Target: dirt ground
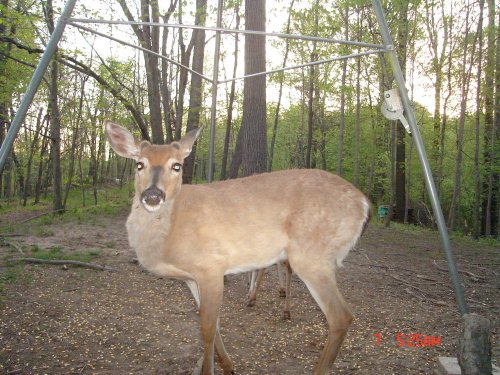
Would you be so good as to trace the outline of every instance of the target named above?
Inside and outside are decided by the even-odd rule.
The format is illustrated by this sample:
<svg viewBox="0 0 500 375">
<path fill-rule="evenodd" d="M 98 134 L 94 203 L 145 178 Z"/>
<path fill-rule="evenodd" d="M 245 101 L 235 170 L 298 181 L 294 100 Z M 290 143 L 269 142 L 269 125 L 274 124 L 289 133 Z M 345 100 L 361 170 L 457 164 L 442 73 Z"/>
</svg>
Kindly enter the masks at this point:
<svg viewBox="0 0 500 375">
<path fill-rule="evenodd" d="M 202 352 L 197 313 L 188 289 L 182 282 L 154 277 L 132 262 L 134 255 L 128 247 L 124 225 L 127 213 L 125 209 L 118 217 L 99 215 L 92 224 L 73 219 L 48 226 L 37 235 L 20 224 L 18 232 L 23 235 L 9 238 L 8 242 L 25 249 L 35 244 L 42 248 L 61 246 L 66 251 L 100 249 L 100 255 L 96 262 L 114 267 L 118 272 L 100 271 L 75 267 L 24 265 L 22 271 L 30 280 L 5 284 L 0 294 L 0 374 L 190 374 Z M 356 318 L 331 373 L 337 374 L 433 374 L 436 368 L 438 356 L 455 356 L 457 340 L 462 327 L 437 232 L 396 229 L 371 225 L 356 248 L 352 251 L 338 272 L 339 285 Z M 266 274 L 256 305 L 251 308 L 246 306 L 247 275 L 227 276 L 221 317 L 221 332 L 238 374 L 306 374 L 311 372 L 326 339 L 326 320 L 300 280 L 293 276 L 291 321 L 281 319 L 283 300 L 279 298 L 276 267 L 271 267 Z M 489 318 L 492 323 L 493 360 L 498 364 L 500 352 L 498 330 L 500 282 L 499 275 L 500 249 L 459 238 L 453 244 L 470 310 Z M 0 250 L 0 271 L 6 271 L 4 259 L 21 256 L 3 241 Z M 423 338 L 424 347 L 410 347 L 412 334 Z M 0 217 L 0 222 L 21 220 L 13 217 Z"/>
</svg>

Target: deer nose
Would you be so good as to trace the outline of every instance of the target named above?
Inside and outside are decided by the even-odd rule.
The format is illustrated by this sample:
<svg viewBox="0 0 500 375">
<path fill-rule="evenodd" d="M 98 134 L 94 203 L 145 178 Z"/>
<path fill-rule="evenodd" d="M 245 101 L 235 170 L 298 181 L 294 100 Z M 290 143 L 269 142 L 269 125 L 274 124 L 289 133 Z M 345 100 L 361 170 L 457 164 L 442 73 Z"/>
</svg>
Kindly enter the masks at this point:
<svg viewBox="0 0 500 375">
<path fill-rule="evenodd" d="M 141 196 L 141 201 L 151 207 L 155 207 L 164 202 L 165 198 L 165 193 L 161 190 L 155 186 L 152 186 L 144 191 Z"/>
</svg>

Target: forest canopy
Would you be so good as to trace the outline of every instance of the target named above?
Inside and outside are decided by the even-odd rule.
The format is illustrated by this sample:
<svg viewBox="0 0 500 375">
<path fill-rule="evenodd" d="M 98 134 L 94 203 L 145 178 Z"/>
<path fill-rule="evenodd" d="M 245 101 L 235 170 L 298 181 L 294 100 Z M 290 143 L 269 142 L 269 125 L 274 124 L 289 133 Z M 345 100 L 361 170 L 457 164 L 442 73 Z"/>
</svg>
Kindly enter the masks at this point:
<svg viewBox="0 0 500 375">
<path fill-rule="evenodd" d="M 210 122 L 211 86 L 200 76 L 212 77 L 215 33 L 209 30 L 135 25 L 84 24 L 101 33 L 156 52 L 152 55 L 68 24 L 58 50 L 35 97 L 0 179 L 0 199 L 32 205 L 51 198 L 54 211 L 65 208 L 69 193 L 78 190 L 92 192 L 92 203 L 98 204 L 98 189 L 116 186 L 128 188 L 135 172 L 133 164 L 109 151 L 104 134 L 104 121 L 110 119 L 129 128 L 139 138 L 163 144 L 178 139 L 191 129 Z M 339 174 L 359 187 L 372 200 L 374 209 L 387 208 L 391 219 L 430 226 L 434 225 L 421 168 L 411 138 L 398 121 L 385 120 L 380 110 L 384 92 L 396 86 L 385 55 L 376 55 L 298 68 L 255 79 L 232 81 L 218 85 L 216 120 L 215 180 L 268 171 L 295 168 L 320 168 Z M 386 17 L 400 60 L 449 229 L 477 236 L 500 236 L 500 95 L 499 30 L 500 14 L 495 13 L 495 0 L 430 0 L 408 1 L 383 1 Z M 370 3 L 358 0 L 258 1 L 252 6 L 240 0 L 224 1 L 223 28 L 253 29 L 381 44 L 381 35 Z M 64 3 L 59 1 L 0 0 L 0 138 L 2 142 Z M 279 69 L 363 51 L 361 47 L 291 39 L 251 37 L 223 32 L 218 73 L 221 81 L 255 71 Z M 215 26 L 217 1 L 106 0 L 77 2 L 73 17 L 208 26 Z M 191 158 L 184 165 L 185 183 L 205 182 L 208 174 L 208 129 L 204 132 Z M 187 66 L 199 74 L 193 74 L 174 62 Z"/>
</svg>

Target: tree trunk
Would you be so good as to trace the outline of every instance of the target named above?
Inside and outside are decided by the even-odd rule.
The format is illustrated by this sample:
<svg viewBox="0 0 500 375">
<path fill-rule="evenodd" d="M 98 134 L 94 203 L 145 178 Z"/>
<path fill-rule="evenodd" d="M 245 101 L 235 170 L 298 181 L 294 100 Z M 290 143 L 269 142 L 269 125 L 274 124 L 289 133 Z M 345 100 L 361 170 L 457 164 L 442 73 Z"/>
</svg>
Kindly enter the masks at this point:
<svg viewBox="0 0 500 375">
<path fill-rule="evenodd" d="M 500 162 L 500 158 L 498 150 L 500 146 L 500 39 L 500 17 L 500 13 L 499 11 L 498 16 L 496 31 L 497 29 L 496 42 L 495 80 L 494 119 L 494 125 L 493 130 L 494 134 L 493 141 L 493 146 L 496 151 L 492 157 L 492 165 L 498 166 Z M 496 194 L 496 205 L 497 209 L 493 212 L 492 223 L 492 227 L 496 229 L 496 238 L 500 241 L 500 172 L 497 168 L 492 177 L 493 181 L 493 194 Z M 493 2 L 489 1 L 489 6 Z M 494 10 L 494 3 L 492 7 Z"/>
<path fill-rule="evenodd" d="M 313 159 L 312 155 L 313 151 L 313 144 L 314 122 L 314 106 L 315 82 L 316 72 L 315 65 L 310 65 L 309 70 L 309 77 L 308 100 L 308 118 L 307 125 L 308 125 L 306 153 L 306 161 L 305 159 L 306 168 L 313 168 Z M 313 6 L 314 28 L 314 36 L 317 36 L 318 32 L 319 18 L 318 13 L 319 1 L 316 1 Z M 310 61 L 314 63 L 317 59 L 317 45 L 316 41 L 313 41 L 312 46 L 312 51 L 310 57 Z"/>
<path fill-rule="evenodd" d="M 360 146 L 361 110 L 361 59 L 357 57 L 356 62 L 356 97 L 355 120 L 355 140 L 354 181 L 354 185 L 359 188 L 359 154 Z M 361 22 L 360 7 L 357 7 L 357 40 L 361 40 Z M 360 49 L 357 50 L 360 52 Z"/>
<path fill-rule="evenodd" d="M 61 152 L 61 130 L 60 115 L 58 101 L 58 81 L 59 77 L 58 70 L 58 64 L 56 58 L 54 58 L 51 64 L 50 73 L 51 73 L 50 84 L 50 96 L 49 100 L 50 104 L 50 128 L 51 150 L 53 201 L 53 211 L 59 211 L 63 209 L 62 200 Z M 54 30 L 54 24 L 52 0 L 47 0 L 47 20 L 49 31 L 52 34 Z M 57 56 L 57 51 L 55 53 Z"/>
<path fill-rule="evenodd" d="M 203 81 L 202 77 L 192 74 L 191 77 L 190 98 L 186 132 L 200 126 L 200 113 L 202 105 Z M 193 30 L 193 37 L 194 43 L 192 69 L 198 73 L 203 74 L 204 66 L 205 34 L 205 30 Z M 196 144 L 194 144 L 191 153 L 184 161 L 183 178 L 183 183 L 191 183 L 193 178 L 196 153 Z M 196 8 L 195 25 L 199 25 L 204 26 L 207 13 L 207 0 L 196 0 Z"/>
<path fill-rule="evenodd" d="M 403 223 L 405 215 L 406 185 L 406 173 L 405 169 L 406 165 L 406 132 L 402 124 L 398 121 L 396 129 L 396 144 L 395 195 L 395 206 L 394 219 Z M 408 26 L 409 22 L 408 17 L 408 9 L 409 3 L 405 1 L 400 3 L 401 7 L 399 15 L 398 32 L 397 36 L 398 54 L 403 75 L 405 76 L 407 55 L 406 57 L 406 49 L 408 44 L 409 38 Z"/>
<path fill-rule="evenodd" d="M 186 69 L 180 68 L 178 82 L 177 101 L 176 105 L 175 128 L 175 139 L 178 140 L 181 138 L 182 132 L 182 122 L 184 111 L 184 98 L 186 90 L 188 79 L 188 72 Z M 181 64 L 188 67 L 192 50 L 194 46 L 194 31 L 190 41 L 187 47 L 184 42 L 182 28 L 179 32 L 179 44 L 181 60 Z M 179 4 L 179 23 L 182 24 L 182 7 L 183 3 L 182 0 Z"/>
<path fill-rule="evenodd" d="M 35 187 L 35 195 L 34 204 L 39 203 L 40 197 L 42 191 L 43 185 L 44 158 L 45 158 L 47 151 L 48 144 L 49 142 L 48 133 L 50 126 L 48 123 L 49 117 L 49 112 L 45 116 L 44 122 L 47 122 L 42 138 L 42 142 L 40 150 L 39 159 L 37 179 Z"/>
<path fill-rule="evenodd" d="M 470 58 L 468 55 L 468 49 L 469 45 L 467 43 L 469 32 L 470 3 L 466 8 L 465 22 L 466 21 L 464 41 L 464 45 L 462 55 L 461 84 L 461 94 L 460 113 L 457 137 L 457 153 L 455 163 L 455 169 L 454 186 L 449 215 L 448 220 L 448 227 L 452 230 L 454 229 L 456 224 L 457 208 L 460 198 L 461 188 L 461 179 L 463 152 L 463 147 L 464 129 L 466 117 L 467 101 L 467 97 L 469 89 L 471 72 L 473 64 L 472 63 L 476 40 L 474 40 L 473 49 Z M 468 56 L 471 61 L 467 68 L 467 60 Z"/>
<path fill-rule="evenodd" d="M 160 87 L 163 110 L 163 121 L 165 125 L 166 137 L 166 142 L 169 143 L 173 141 L 172 125 L 172 117 L 171 115 L 172 111 L 171 82 L 171 78 L 169 72 L 169 65 L 166 59 L 161 59 L 161 78 Z M 177 6 L 177 0 L 171 0 L 170 5 L 166 13 L 162 17 L 163 23 L 168 23 Z M 167 47 L 169 28 L 163 28 L 162 41 L 162 56 L 168 56 Z"/>
<path fill-rule="evenodd" d="M 481 231 L 485 236 L 490 236 L 496 225 L 492 220 L 495 215 L 496 209 L 498 202 L 495 195 L 494 180 L 493 176 L 495 173 L 495 164 L 493 163 L 495 152 L 493 145 L 495 142 L 494 122 L 495 112 L 494 104 L 495 100 L 495 44 L 500 42 L 495 40 L 495 0 L 488 0 L 488 19 L 487 44 L 484 85 L 484 137 L 483 153 L 485 174 L 482 187 L 483 193 L 481 227 Z"/>
<path fill-rule="evenodd" d="M 344 157 L 343 152 L 344 144 L 345 122 L 345 107 L 346 99 L 345 86 L 346 82 L 347 70 L 347 60 L 343 60 L 342 65 L 342 69 L 340 93 L 340 115 L 339 138 L 338 156 L 337 165 L 337 175 L 342 177 L 343 171 L 343 159 Z M 344 12 L 344 17 L 343 21 L 345 26 L 345 32 L 344 39 L 349 41 L 349 8 L 346 4 Z"/>
<path fill-rule="evenodd" d="M 160 73 L 158 65 L 158 57 L 144 51 L 143 55 L 145 63 L 147 87 L 148 102 L 149 106 L 152 141 L 158 144 L 164 143 L 161 108 L 160 77 Z M 137 25 L 132 25 L 133 30 L 138 39 L 141 46 L 159 54 L 159 28 L 145 25 L 141 26 Z M 158 0 L 141 0 L 140 17 L 141 21 L 146 22 L 159 22 Z M 135 21 L 131 13 L 125 0 L 117 0 L 129 21 Z"/>
<path fill-rule="evenodd" d="M 26 206 L 27 202 L 28 196 L 32 194 L 32 190 L 31 172 L 33 157 L 35 152 L 38 145 L 39 137 L 43 124 L 44 119 L 43 116 L 43 108 L 40 108 L 38 113 L 35 132 L 31 143 L 28 160 L 27 160 L 25 185 L 24 189 L 23 206 Z"/>
<path fill-rule="evenodd" d="M 266 75 L 261 75 L 256 77 L 246 78 L 244 81 L 242 125 L 240 131 L 242 134 L 242 172 L 243 176 L 249 176 L 256 173 L 261 173 L 267 171 L 267 143 L 266 139 L 267 133 L 266 90 Z M 255 35 L 245 34 L 245 75 L 266 71 L 265 62 L 265 37 L 261 35 Z M 266 0 L 245 0 L 245 29 L 251 30 L 265 31 L 266 9 Z"/>
<path fill-rule="evenodd" d="M 481 185 L 479 167 L 479 149 L 481 107 L 481 87 L 482 69 L 483 47 L 483 38 L 482 36 L 483 20 L 484 0 L 479 0 L 479 18 L 477 30 L 478 34 L 478 53 L 477 72 L 476 103 L 475 128 L 474 166 L 475 192 L 473 215 L 473 238 L 477 239 L 480 234 L 480 223 Z"/>
<path fill-rule="evenodd" d="M 223 154 L 221 164 L 221 180 L 225 180 L 227 172 L 227 164 L 229 152 L 229 147 L 232 130 L 232 114 L 234 106 L 236 82 L 232 80 L 230 89 L 229 100 L 227 114 Z M 234 57 L 234 63 L 233 68 L 232 77 L 235 78 L 237 73 L 238 59 L 239 34 L 235 34 Z M 235 10 L 236 24 L 235 29 L 238 30 L 240 25 L 241 18 L 239 12 L 239 3 L 236 4 Z"/>
<path fill-rule="evenodd" d="M 274 155 L 274 151 L 276 140 L 277 131 L 279 119 L 279 115 L 283 90 L 284 77 L 283 73 L 279 73 L 279 90 L 278 99 L 276 107 L 273 126 L 272 137 L 270 147 L 268 166 L 268 171 L 271 172 L 272 171 L 272 167 Z M 289 7 L 287 23 L 286 29 L 286 33 L 289 34 L 290 32 L 291 15 L 292 13 L 294 2 L 296 0 L 292 0 Z M 289 49 L 289 39 L 286 39 L 285 44 L 285 51 L 283 59 L 282 67 L 285 67 L 288 59 Z"/>
</svg>

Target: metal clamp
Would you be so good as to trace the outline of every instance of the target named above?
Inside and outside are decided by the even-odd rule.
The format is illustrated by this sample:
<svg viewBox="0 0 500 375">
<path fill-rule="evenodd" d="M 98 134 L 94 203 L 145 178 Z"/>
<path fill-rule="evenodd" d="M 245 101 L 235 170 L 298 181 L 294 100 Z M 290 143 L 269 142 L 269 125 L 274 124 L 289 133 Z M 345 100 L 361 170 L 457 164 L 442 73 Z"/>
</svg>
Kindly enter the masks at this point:
<svg viewBox="0 0 500 375">
<path fill-rule="evenodd" d="M 404 110 L 403 109 L 402 103 L 397 89 L 392 89 L 384 92 L 384 101 L 381 107 L 382 114 L 389 120 L 400 120 L 408 134 L 411 134 L 410 126 L 403 114 Z"/>
</svg>

